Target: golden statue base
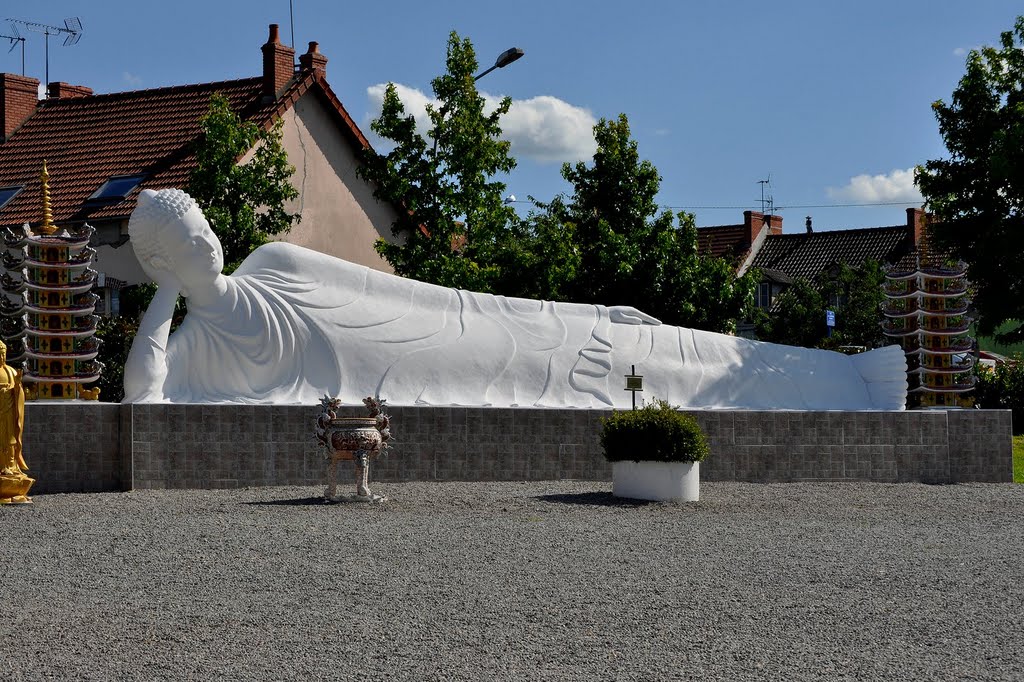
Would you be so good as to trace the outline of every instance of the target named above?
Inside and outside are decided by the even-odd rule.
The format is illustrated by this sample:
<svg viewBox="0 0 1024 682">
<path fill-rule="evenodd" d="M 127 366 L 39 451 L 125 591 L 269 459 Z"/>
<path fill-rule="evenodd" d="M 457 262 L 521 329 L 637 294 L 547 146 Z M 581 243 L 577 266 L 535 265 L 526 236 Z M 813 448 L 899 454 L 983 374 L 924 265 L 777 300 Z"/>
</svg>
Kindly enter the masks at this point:
<svg viewBox="0 0 1024 682">
<path fill-rule="evenodd" d="M 0 477 L 0 504 L 31 504 L 32 500 L 28 495 L 28 491 L 36 480 L 23 474 L 2 474 Z"/>
</svg>

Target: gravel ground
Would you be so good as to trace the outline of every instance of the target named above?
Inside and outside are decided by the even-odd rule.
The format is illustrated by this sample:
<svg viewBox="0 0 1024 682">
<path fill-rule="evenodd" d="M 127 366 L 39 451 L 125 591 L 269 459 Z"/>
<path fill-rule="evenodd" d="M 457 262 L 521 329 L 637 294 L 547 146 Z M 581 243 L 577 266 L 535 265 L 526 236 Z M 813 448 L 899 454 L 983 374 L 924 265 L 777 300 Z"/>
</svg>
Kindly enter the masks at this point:
<svg viewBox="0 0 1024 682">
<path fill-rule="evenodd" d="M 558 481 L 541 483 L 380 483 L 374 489 L 391 497 L 383 505 L 325 505 L 317 499 L 321 488 L 269 488 L 226 491 L 137 491 L 123 494 L 37 495 L 33 506 L 0 508 L 4 612 L 0 627 L 0 678 L 20 680 L 129 679 L 666 680 L 1024 680 L 1024 485 L 755 484 L 704 483 L 699 504 L 624 503 L 610 496 L 610 484 Z"/>
</svg>

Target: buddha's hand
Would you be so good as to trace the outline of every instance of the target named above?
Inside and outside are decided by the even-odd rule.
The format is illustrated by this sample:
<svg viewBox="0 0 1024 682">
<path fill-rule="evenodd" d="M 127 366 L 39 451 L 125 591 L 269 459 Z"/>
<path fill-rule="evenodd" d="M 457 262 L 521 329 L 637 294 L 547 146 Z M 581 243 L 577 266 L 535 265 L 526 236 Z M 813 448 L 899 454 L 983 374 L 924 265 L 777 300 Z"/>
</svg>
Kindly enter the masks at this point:
<svg viewBox="0 0 1024 682">
<path fill-rule="evenodd" d="M 610 321 L 614 323 L 636 325 L 648 324 L 657 326 L 661 325 L 661 321 L 631 306 L 612 306 L 608 308 Z"/>
<path fill-rule="evenodd" d="M 181 291 L 182 287 L 182 281 L 175 272 L 167 269 L 158 269 L 154 268 L 147 272 L 160 289 L 165 289 L 177 291 Z"/>
<path fill-rule="evenodd" d="M 149 258 L 140 258 L 139 263 L 147 276 L 162 289 L 168 289 L 180 291 L 182 287 L 182 282 L 179 276 L 173 267 L 161 256 L 157 255 Z"/>
</svg>

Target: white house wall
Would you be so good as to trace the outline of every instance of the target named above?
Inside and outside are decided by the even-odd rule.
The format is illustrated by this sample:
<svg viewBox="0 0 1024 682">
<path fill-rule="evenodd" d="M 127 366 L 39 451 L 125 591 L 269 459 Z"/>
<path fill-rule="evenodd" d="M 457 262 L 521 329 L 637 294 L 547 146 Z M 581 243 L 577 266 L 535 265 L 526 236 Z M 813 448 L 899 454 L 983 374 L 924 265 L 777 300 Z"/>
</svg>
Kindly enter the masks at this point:
<svg viewBox="0 0 1024 682">
<path fill-rule="evenodd" d="M 357 176 L 356 169 L 360 162 L 351 144 L 343 138 L 333 118 L 314 94 L 308 93 L 284 114 L 283 141 L 290 162 L 296 169 L 291 181 L 301 194 L 287 209 L 299 213 L 302 220 L 280 239 L 386 272 L 393 270 L 373 249 L 374 242 L 381 236 L 393 242 L 391 227 L 397 216 L 394 208 L 377 200 L 369 183 Z"/>
<path fill-rule="evenodd" d="M 134 252 L 131 242 L 128 241 L 117 247 L 107 244 L 97 246 L 92 268 L 103 275 L 123 281 L 127 285 L 132 285 L 150 281 L 148 277 L 143 271 Z"/>
</svg>

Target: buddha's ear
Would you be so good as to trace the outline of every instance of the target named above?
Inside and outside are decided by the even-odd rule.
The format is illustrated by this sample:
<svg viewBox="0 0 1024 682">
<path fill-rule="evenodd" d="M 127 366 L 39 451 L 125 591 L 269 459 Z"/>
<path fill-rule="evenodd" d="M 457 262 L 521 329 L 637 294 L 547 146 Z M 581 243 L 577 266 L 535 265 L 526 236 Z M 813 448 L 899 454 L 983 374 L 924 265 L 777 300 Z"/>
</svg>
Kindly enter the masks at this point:
<svg viewBox="0 0 1024 682">
<path fill-rule="evenodd" d="M 163 271 L 169 271 L 170 269 L 169 265 L 163 257 L 157 255 L 153 256 L 149 259 L 149 263 L 152 268 Z"/>
</svg>

